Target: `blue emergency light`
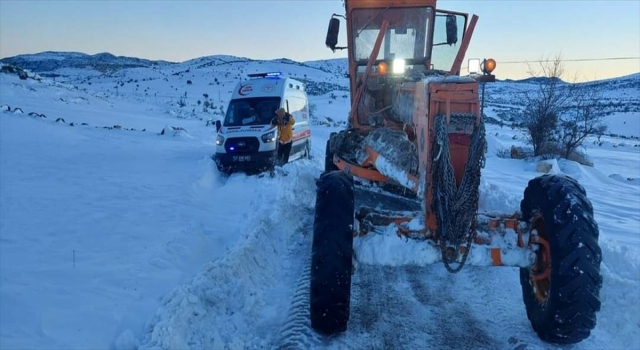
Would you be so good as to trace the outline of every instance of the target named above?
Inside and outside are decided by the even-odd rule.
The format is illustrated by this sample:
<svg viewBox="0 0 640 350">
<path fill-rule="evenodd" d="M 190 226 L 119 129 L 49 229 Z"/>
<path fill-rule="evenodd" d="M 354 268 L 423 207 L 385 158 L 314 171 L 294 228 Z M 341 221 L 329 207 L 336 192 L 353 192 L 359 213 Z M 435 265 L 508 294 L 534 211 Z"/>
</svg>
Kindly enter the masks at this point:
<svg viewBox="0 0 640 350">
<path fill-rule="evenodd" d="M 283 75 L 282 74 L 281 72 L 266 72 L 262 73 L 254 73 L 248 74 L 248 77 L 253 78 L 278 78 Z"/>
</svg>

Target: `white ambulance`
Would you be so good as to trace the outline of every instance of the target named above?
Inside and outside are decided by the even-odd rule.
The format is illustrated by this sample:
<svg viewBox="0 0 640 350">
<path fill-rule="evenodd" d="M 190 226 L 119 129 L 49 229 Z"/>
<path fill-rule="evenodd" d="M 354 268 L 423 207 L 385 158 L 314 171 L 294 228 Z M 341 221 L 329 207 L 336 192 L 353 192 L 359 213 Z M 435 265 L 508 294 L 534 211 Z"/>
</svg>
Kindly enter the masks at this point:
<svg viewBox="0 0 640 350">
<path fill-rule="evenodd" d="M 224 120 L 216 122 L 217 135 L 216 142 L 216 150 L 213 157 L 219 170 L 226 173 L 236 170 L 248 171 L 252 170 L 261 171 L 271 169 L 275 164 L 277 152 L 277 128 L 271 125 L 271 120 L 276 116 L 275 111 L 282 106 L 294 117 L 295 121 L 293 128 L 293 143 L 289 161 L 310 156 L 311 144 L 311 136 L 309 120 L 309 101 L 302 82 L 275 73 L 248 74 L 249 79 L 237 84 L 227 108 Z"/>
</svg>

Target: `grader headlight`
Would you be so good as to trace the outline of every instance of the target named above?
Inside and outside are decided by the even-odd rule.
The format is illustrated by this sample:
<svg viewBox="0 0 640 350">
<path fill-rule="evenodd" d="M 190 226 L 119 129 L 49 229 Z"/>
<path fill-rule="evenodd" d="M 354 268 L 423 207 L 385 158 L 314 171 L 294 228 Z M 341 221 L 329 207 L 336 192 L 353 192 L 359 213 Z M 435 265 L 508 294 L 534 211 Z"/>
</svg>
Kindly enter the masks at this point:
<svg viewBox="0 0 640 350">
<path fill-rule="evenodd" d="M 395 74 L 404 74 L 405 70 L 405 60 L 403 59 L 394 59 L 393 62 L 392 69 L 392 73 Z"/>
<path fill-rule="evenodd" d="M 481 60 L 477 58 L 473 58 L 468 60 L 468 68 L 469 74 L 478 74 L 482 71 L 481 68 Z"/>
</svg>

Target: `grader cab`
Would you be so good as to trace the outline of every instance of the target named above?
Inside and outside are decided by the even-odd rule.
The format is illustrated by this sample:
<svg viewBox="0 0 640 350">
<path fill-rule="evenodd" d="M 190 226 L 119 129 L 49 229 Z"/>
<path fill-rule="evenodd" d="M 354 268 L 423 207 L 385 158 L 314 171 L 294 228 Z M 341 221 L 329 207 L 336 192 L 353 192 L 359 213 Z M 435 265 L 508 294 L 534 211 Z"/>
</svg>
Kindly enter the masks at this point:
<svg viewBox="0 0 640 350">
<path fill-rule="evenodd" d="M 529 180 L 520 205 L 510 213 L 484 213 L 479 206 L 481 169 L 485 166 L 486 141 L 483 114 L 484 84 L 494 82 L 494 59 L 469 60 L 469 64 L 481 67 L 479 74 L 462 75 L 460 70 L 479 16 L 436 8 L 436 0 L 344 0 L 345 15 L 334 14 L 330 20 L 325 44 L 332 50 L 347 49 L 351 105 L 346 129 L 331 134 L 326 146 L 325 170 L 318 181 L 312 252 L 310 299 L 311 327 L 320 333 L 331 334 L 346 331 L 350 314 L 351 277 L 354 272 L 353 263 L 386 264 L 375 252 L 388 236 L 420 241 L 422 256 L 413 260 L 419 264 L 442 262 L 449 272 L 458 272 L 466 264 L 485 266 L 511 266 L 519 269 L 524 305 L 533 329 L 543 340 L 554 343 L 577 343 L 588 337 L 596 324 L 596 314 L 600 307 L 599 292 L 603 282 L 600 274 L 601 252 L 598 243 L 599 230 L 584 188 L 569 176 L 546 174 Z M 346 22 L 347 46 L 338 46 L 341 18 Z"/>
</svg>

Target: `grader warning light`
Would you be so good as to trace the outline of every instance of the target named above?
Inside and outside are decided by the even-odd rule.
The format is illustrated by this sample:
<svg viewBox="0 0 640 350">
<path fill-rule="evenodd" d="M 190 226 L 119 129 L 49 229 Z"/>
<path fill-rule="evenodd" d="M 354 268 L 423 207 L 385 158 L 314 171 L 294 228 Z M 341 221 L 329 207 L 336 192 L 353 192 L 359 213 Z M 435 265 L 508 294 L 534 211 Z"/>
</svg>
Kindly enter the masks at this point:
<svg viewBox="0 0 640 350">
<path fill-rule="evenodd" d="M 388 72 L 388 64 L 385 62 L 380 62 L 377 67 L 378 67 L 378 73 L 382 75 L 386 75 Z"/>
<path fill-rule="evenodd" d="M 496 67 L 496 62 L 495 60 L 490 58 L 491 59 L 485 60 L 483 61 L 482 66 L 482 72 L 486 74 L 491 74 Z"/>
</svg>

